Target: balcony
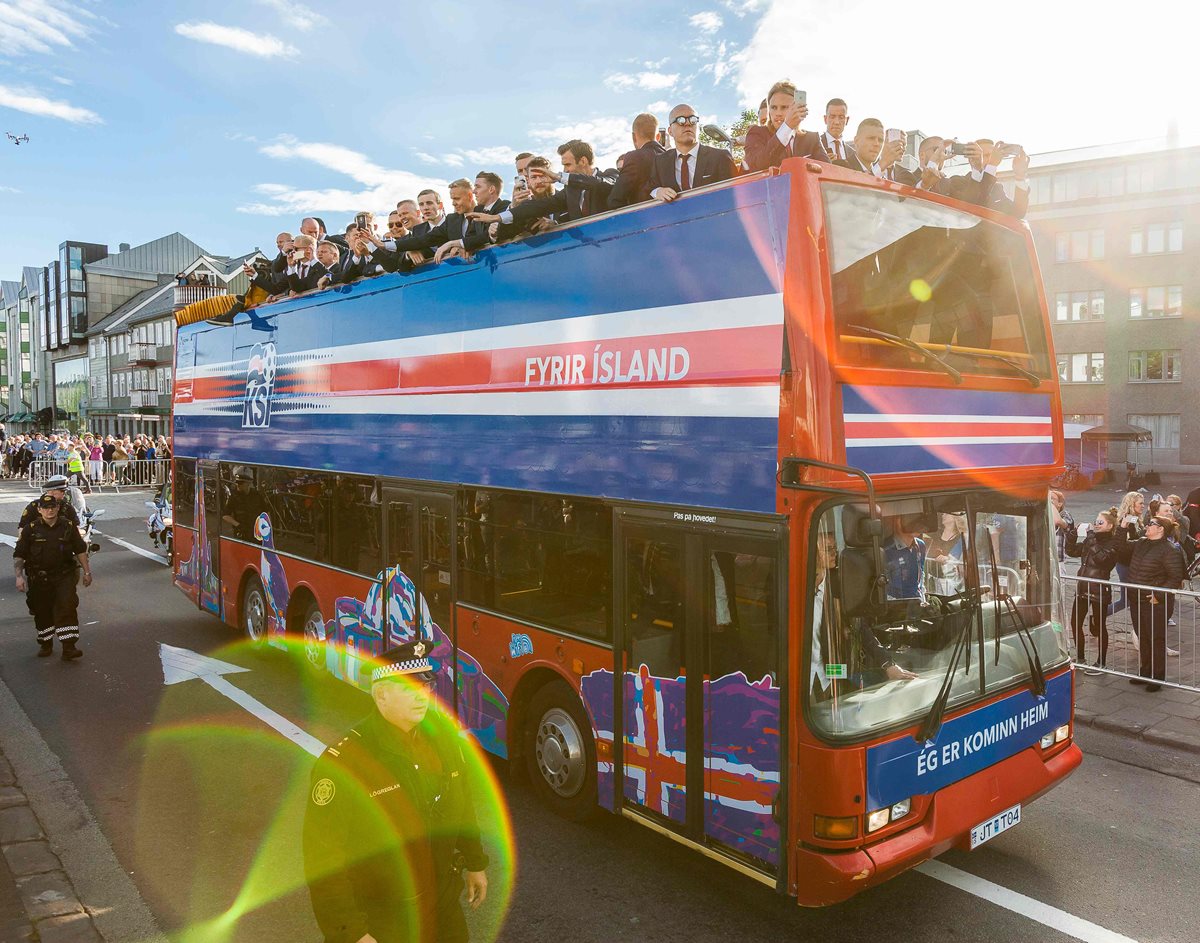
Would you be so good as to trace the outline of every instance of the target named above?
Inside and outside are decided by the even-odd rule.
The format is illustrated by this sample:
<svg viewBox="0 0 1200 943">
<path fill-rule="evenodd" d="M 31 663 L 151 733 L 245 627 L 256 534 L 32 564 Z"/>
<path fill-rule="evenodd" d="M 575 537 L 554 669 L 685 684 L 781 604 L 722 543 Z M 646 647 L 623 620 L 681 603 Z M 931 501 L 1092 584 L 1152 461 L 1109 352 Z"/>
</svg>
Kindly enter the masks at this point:
<svg viewBox="0 0 1200 943">
<path fill-rule="evenodd" d="M 130 407 L 136 409 L 148 409 L 157 408 L 159 401 L 159 395 L 157 390 L 130 390 Z"/>
<path fill-rule="evenodd" d="M 225 286 L 197 284 L 178 286 L 174 287 L 174 304 L 177 309 L 199 301 L 228 294 L 228 290 Z"/>
<path fill-rule="evenodd" d="M 131 340 L 128 344 L 128 360 L 130 364 L 138 364 L 153 365 L 157 363 L 157 346 L 151 342 L 135 342 Z"/>
</svg>

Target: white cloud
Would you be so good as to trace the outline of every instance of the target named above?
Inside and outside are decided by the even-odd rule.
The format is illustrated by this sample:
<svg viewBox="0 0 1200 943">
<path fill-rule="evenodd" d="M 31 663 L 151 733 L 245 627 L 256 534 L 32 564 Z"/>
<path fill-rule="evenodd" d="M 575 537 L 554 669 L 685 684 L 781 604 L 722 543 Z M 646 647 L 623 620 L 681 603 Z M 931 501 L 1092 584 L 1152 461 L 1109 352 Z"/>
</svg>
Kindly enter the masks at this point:
<svg viewBox="0 0 1200 943">
<path fill-rule="evenodd" d="M 202 22 L 177 24 L 174 29 L 177 34 L 196 41 L 222 46 L 243 53 L 263 58 L 290 58 L 298 55 L 299 50 L 271 34 L 258 34 L 239 28 L 206 21 Z"/>
<path fill-rule="evenodd" d="M 485 148 L 473 149 L 463 149 L 459 151 L 466 160 L 473 165 L 480 165 L 511 164 L 517 152 L 514 148 L 503 146 L 490 146 Z"/>
<path fill-rule="evenodd" d="M 0 85 L 0 107 L 6 107 L 37 116 L 54 118 L 80 124 L 98 124 L 103 122 L 100 116 L 94 112 L 85 108 L 74 106 L 67 102 L 48 98 L 31 89 L 19 89 Z"/>
<path fill-rule="evenodd" d="M 22 192 L 20 189 L 13 187 L 4 185 L 0 185 L 0 193 L 20 194 Z"/>
<path fill-rule="evenodd" d="M 635 74 L 625 73 L 615 73 L 608 76 L 604 79 L 604 84 L 614 92 L 623 92 L 636 88 L 649 91 L 660 91 L 672 89 L 678 82 L 680 76 L 676 73 L 667 74 L 655 71 L 643 71 Z"/>
<path fill-rule="evenodd" d="M 622 115 L 599 117 L 552 127 L 547 126 L 531 128 L 528 132 L 530 139 L 542 145 L 553 162 L 556 158 L 555 148 L 569 140 L 578 139 L 591 144 L 596 156 L 596 166 L 602 168 L 612 167 L 619 156 L 632 148 L 631 133 L 631 117 Z"/>
<path fill-rule="evenodd" d="M 54 75 L 51 79 L 56 83 L 65 86 L 72 86 L 76 83 L 72 80 L 62 76 Z"/>
<path fill-rule="evenodd" d="M 94 30 L 98 19 L 95 14 L 76 4 L 57 0 L 9 0 L 0 4 L 0 55 L 44 54 L 75 47 L 73 41 L 87 38 Z"/>
<path fill-rule="evenodd" d="M 320 142 L 305 142 L 289 136 L 258 148 L 261 153 L 273 159 L 302 162 L 349 177 L 357 187 L 312 188 L 279 183 L 260 183 L 253 187 L 254 192 L 266 199 L 237 206 L 238 212 L 270 216 L 301 216 L 313 213 L 352 213 L 368 209 L 382 216 L 401 199 L 414 197 L 419 190 L 428 187 L 445 189 L 445 181 L 402 170 L 384 167 L 374 162 L 366 155 L 340 145 Z M 331 220 L 326 221 L 332 226 L 337 225 Z"/>
<path fill-rule="evenodd" d="M 886 29 L 864 29 L 863 23 L 882 23 L 877 2 L 851 0 L 838 4 L 803 4 L 790 0 L 766 0 L 752 38 L 733 66 L 733 77 L 742 105 L 754 107 L 775 80 L 788 76 L 807 91 L 812 113 L 805 126 L 819 131 L 824 102 L 835 96 L 848 100 L 852 128 L 867 115 L 880 118 L 886 125 L 965 137 L 986 136 L 1020 142 L 1033 152 L 1163 134 L 1171 117 L 1177 118 L 1184 138 L 1197 129 L 1191 89 L 1196 85 L 1187 44 L 1200 29 L 1200 6 L 1176 5 L 1167 30 L 1162 15 L 1133 16 L 1113 0 L 1096 0 L 1082 16 L 1079 4 L 1012 0 L 1004 10 L 1007 21 L 1038 23 L 1021 38 L 1020 65 L 992 82 L 971 81 L 966 70 L 941 74 L 936 82 L 881 82 L 879 69 L 851 69 L 841 47 L 815 41 L 816 37 L 853 36 L 855 62 L 888 62 L 902 49 L 951 49 L 961 42 L 964 25 L 977 27 L 971 60 L 979 63 L 1011 57 L 1010 36 L 987 28 L 983 12 L 970 17 L 888 17 Z M 1062 55 L 1063 36 L 1070 36 L 1073 49 L 1087 49 L 1087 62 L 1132 62 L 1130 50 L 1155 49 L 1152 73 L 1080 67 L 1080 59 Z M 1070 108 L 1055 107 L 1063 102 L 1066 89 Z"/>
<path fill-rule="evenodd" d="M 287 25 L 302 31 L 309 31 L 315 26 L 321 26 L 328 22 L 326 17 L 303 4 L 295 3 L 290 0 L 256 0 L 260 4 L 268 6 L 276 11 Z"/>
<path fill-rule="evenodd" d="M 723 21 L 720 15 L 711 11 L 706 11 L 692 15 L 689 20 L 690 24 L 702 32 L 710 34 L 715 32 L 721 28 Z"/>
<path fill-rule="evenodd" d="M 645 111 L 657 115 L 664 114 L 670 110 L 671 106 L 666 100 L 659 100 L 649 104 L 645 107 Z"/>
<path fill-rule="evenodd" d="M 442 162 L 441 159 L 424 151 L 417 150 L 413 152 L 415 157 L 425 163 L 432 164 L 438 164 Z"/>
<path fill-rule="evenodd" d="M 758 12 L 769 0 L 723 0 L 723 6 L 740 18 L 744 17 L 749 13 Z"/>
</svg>

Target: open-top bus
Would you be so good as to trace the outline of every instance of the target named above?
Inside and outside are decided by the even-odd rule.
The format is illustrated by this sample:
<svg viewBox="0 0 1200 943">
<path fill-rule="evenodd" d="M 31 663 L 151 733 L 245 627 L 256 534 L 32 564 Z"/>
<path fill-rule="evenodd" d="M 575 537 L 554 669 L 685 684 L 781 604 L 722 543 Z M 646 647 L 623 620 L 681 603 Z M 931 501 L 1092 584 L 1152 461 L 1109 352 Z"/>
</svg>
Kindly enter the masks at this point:
<svg viewBox="0 0 1200 943">
<path fill-rule="evenodd" d="M 600 807 L 633 819 L 813 906 L 841 900 L 953 846 L 972 847 L 1020 821 L 1023 806 L 1068 774 L 1082 759 L 1072 737 L 1073 684 L 1063 630 L 1046 487 L 1062 463 L 1061 410 L 1034 250 L 1024 225 L 990 211 L 821 164 L 794 160 L 773 171 L 690 192 L 668 205 L 644 204 L 405 275 L 387 275 L 250 309 L 229 326 L 179 319 L 174 406 L 175 581 L 196 604 L 265 645 L 295 642 L 312 668 L 364 687 L 367 657 L 419 634 L 431 643 L 441 697 L 485 748 L 527 770 L 535 789 L 559 813 L 580 817 Z"/>
</svg>

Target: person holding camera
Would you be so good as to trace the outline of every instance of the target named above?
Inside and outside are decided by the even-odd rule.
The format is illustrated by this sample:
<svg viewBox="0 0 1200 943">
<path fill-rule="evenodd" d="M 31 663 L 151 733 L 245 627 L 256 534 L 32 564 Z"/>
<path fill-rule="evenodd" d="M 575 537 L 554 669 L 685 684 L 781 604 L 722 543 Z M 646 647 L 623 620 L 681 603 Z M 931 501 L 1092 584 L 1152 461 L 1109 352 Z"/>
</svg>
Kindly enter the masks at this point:
<svg viewBox="0 0 1200 943">
<path fill-rule="evenodd" d="M 1160 690 L 1164 679 L 1167 654 L 1166 635 L 1170 590 L 1180 587 L 1184 573 L 1182 553 L 1172 540 L 1177 525 L 1171 517 L 1165 515 L 1152 518 L 1146 525 L 1145 536 L 1131 543 L 1118 544 L 1119 559 L 1128 566 L 1130 582 L 1160 589 L 1133 588 L 1130 606 L 1134 626 L 1139 642 L 1139 678 L 1130 678 L 1130 684 L 1144 685 L 1146 690 L 1152 692 Z"/>
<path fill-rule="evenodd" d="M 1140 492 L 1130 491 L 1123 497 L 1119 507 L 1117 527 L 1125 532 L 1125 538 L 1131 542 L 1139 540 L 1145 534 L 1141 521 L 1146 506 L 1144 497 Z M 1128 598 L 1125 586 L 1120 586 L 1118 598 L 1108 607 L 1108 615 L 1113 616 L 1128 606 Z M 1118 560 L 1116 567 L 1118 583 L 1130 583 L 1130 574 L 1128 566 L 1124 561 Z"/>
<path fill-rule="evenodd" d="M 767 96 L 768 118 L 766 125 L 751 126 L 746 132 L 745 149 L 746 162 L 752 172 L 779 166 L 787 157 L 804 157 L 829 162 L 829 157 L 821 142 L 819 133 L 812 131 L 802 131 L 799 126 L 807 116 L 806 92 L 787 80 L 780 80 L 772 86 Z"/>
<path fill-rule="evenodd" d="M 287 255 L 287 267 L 282 275 L 276 275 L 269 265 L 262 266 L 243 264 L 243 270 L 252 283 L 273 295 L 290 293 L 299 294 L 316 289 L 320 278 L 328 272 L 315 258 L 316 240 L 311 236 L 303 233 L 293 238 L 293 248 Z"/>
<path fill-rule="evenodd" d="M 1078 528 L 1071 526 L 1065 530 L 1064 552 L 1068 556 L 1081 559 L 1077 576 L 1090 580 L 1079 584 L 1072 611 L 1073 636 L 1076 648 L 1076 664 L 1086 665 L 1084 622 L 1087 617 L 1091 636 L 1100 638 L 1099 656 L 1095 663 L 1085 670 L 1085 674 L 1096 675 L 1106 666 L 1109 638 L 1106 622 L 1106 612 L 1111 599 L 1111 588 L 1107 582 L 1118 559 L 1118 542 L 1124 542 L 1124 533 L 1117 530 L 1118 509 L 1114 507 L 1098 513 L 1093 525 L 1081 524 Z"/>
<path fill-rule="evenodd" d="M 909 185 L 915 185 L 916 179 L 911 173 L 898 164 L 905 151 L 905 134 L 897 129 L 886 130 L 879 119 L 869 117 L 860 122 L 855 135 L 853 149 L 845 160 L 835 161 L 834 165 Z"/>
</svg>

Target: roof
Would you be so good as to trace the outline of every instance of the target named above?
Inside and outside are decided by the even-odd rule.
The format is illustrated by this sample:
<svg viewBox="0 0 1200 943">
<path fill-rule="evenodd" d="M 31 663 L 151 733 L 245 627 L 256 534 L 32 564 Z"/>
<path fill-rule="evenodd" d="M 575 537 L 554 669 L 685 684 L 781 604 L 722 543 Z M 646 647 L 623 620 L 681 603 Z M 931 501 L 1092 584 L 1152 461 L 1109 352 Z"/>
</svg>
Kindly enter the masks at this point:
<svg viewBox="0 0 1200 943">
<path fill-rule="evenodd" d="M 1111 424 L 1092 427 L 1082 432 L 1081 438 L 1090 440 L 1113 441 L 1151 441 L 1153 436 L 1150 430 L 1138 426 L 1127 424 Z"/>
<path fill-rule="evenodd" d="M 173 279 L 166 279 L 162 283 L 139 292 L 103 319 L 90 327 L 86 335 L 90 337 L 127 329 L 130 323 L 136 323 L 146 319 L 171 313 L 174 309 L 174 291 L 175 283 Z"/>
<path fill-rule="evenodd" d="M 1030 155 L 1030 170 L 1035 171 L 1042 168 L 1082 162 L 1091 162 L 1141 156 L 1157 155 L 1169 152 L 1179 153 L 1196 150 L 1194 146 L 1181 146 L 1179 140 L 1165 137 L 1107 143 L 1045 152 Z"/>
<path fill-rule="evenodd" d="M 42 282 L 43 268 L 32 266 L 25 266 L 22 270 L 22 283 L 26 288 L 28 294 L 28 289 L 32 288 L 34 294 L 40 295 L 42 287 Z"/>
<path fill-rule="evenodd" d="M 155 277 L 160 274 L 173 275 L 187 268 L 200 256 L 207 255 L 206 250 L 177 231 L 158 239 L 109 256 L 99 261 L 85 264 L 85 269 L 88 273 L 139 278 Z"/>
<path fill-rule="evenodd" d="M 15 305 L 18 303 L 21 284 L 17 281 L 4 280 L 0 282 L 0 306 L 7 308 Z"/>
</svg>

